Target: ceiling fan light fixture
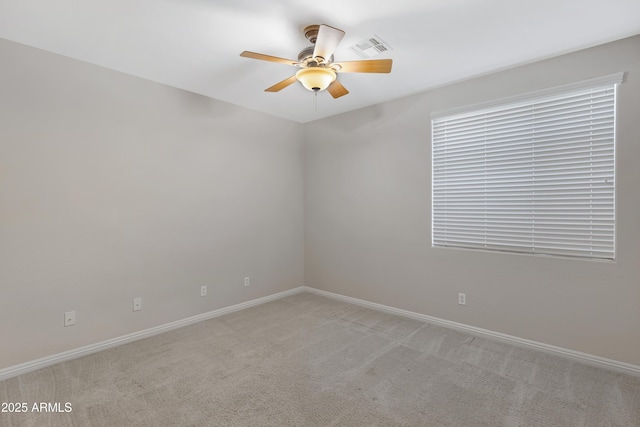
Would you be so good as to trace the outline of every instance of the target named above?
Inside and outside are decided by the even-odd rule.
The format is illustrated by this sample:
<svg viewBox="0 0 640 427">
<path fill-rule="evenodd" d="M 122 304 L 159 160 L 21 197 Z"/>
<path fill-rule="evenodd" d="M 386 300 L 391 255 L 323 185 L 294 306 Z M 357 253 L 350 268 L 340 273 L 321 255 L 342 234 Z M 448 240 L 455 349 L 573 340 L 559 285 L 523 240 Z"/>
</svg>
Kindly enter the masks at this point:
<svg viewBox="0 0 640 427">
<path fill-rule="evenodd" d="M 296 73 L 296 79 L 307 89 L 316 92 L 324 90 L 334 81 L 336 80 L 336 73 L 332 68 L 316 67 L 311 67 L 307 68 L 303 68 Z"/>
<path fill-rule="evenodd" d="M 309 91 L 317 92 L 327 90 L 334 100 L 350 93 L 337 78 L 337 73 L 390 73 L 392 65 L 392 59 L 350 61 L 338 63 L 333 62 L 333 53 L 344 36 L 344 31 L 339 29 L 322 24 L 305 27 L 305 36 L 313 45 L 304 49 L 299 53 L 297 61 L 249 51 L 243 51 L 239 56 L 266 61 L 281 63 L 301 68 L 297 73 L 267 88 L 264 92 L 278 92 L 298 81 Z M 368 40 L 371 44 L 380 43 L 377 37 Z M 380 46 L 376 45 L 380 51 Z"/>
</svg>

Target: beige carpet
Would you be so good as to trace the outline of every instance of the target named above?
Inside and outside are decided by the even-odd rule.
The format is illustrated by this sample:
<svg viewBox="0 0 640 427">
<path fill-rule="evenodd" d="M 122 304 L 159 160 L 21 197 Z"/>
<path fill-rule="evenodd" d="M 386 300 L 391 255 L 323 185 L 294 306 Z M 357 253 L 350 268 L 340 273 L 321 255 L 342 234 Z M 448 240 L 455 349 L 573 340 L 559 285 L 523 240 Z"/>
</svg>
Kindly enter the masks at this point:
<svg viewBox="0 0 640 427">
<path fill-rule="evenodd" d="M 640 426 L 640 378 L 591 367 L 560 358 L 306 293 L 302 293 L 0 382 L 0 402 L 28 402 L 30 411 L 34 402 L 71 404 L 71 413 L 0 413 L 0 426 L 421 426 Z"/>
</svg>

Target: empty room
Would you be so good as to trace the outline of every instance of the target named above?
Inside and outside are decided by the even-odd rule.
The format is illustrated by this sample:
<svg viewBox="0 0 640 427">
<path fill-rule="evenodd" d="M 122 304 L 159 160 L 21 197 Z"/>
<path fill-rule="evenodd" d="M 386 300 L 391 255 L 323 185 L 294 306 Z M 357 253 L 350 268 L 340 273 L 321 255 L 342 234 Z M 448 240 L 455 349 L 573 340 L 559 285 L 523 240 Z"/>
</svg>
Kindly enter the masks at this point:
<svg viewBox="0 0 640 427">
<path fill-rule="evenodd" d="M 0 13 L 0 426 L 640 426 L 640 134 L 640 0 L 435 0 L 431 1 L 175 0 L 1 0 Z"/>
</svg>

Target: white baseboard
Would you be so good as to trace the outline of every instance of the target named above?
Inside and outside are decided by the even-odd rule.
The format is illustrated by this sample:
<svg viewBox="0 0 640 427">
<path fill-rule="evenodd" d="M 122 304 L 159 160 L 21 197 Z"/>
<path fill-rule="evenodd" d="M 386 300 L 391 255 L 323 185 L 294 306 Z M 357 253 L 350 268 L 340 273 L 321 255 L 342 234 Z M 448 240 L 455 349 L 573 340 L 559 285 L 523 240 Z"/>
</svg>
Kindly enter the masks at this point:
<svg viewBox="0 0 640 427">
<path fill-rule="evenodd" d="M 430 323 L 467 332 L 477 336 L 483 336 L 553 354 L 598 367 L 634 375 L 640 377 L 640 366 L 601 357 L 517 337 L 468 325 L 413 312 L 363 300 L 309 287 L 303 286 L 304 291 L 385 312 L 411 318 Z"/>
<path fill-rule="evenodd" d="M 108 340 L 6 368 L 0 370 L 0 381 L 66 361 L 173 330 L 199 322 L 258 305 L 302 292 L 308 292 L 381 311 L 402 316 L 467 332 L 479 336 L 486 336 L 506 342 L 534 349 L 572 359 L 595 366 L 629 374 L 640 376 L 640 366 L 635 365 L 546 344 L 438 318 L 338 294 L 305 286 L 293 289 L 201 314 L 141 331 L 125 335 Z"/>
<path fill-rule="evenodd" d="M 206 320 L 275 300 L 304 291 L 304 286 L 292 289 L 245 302 L 215 310 L 151 328 L 82 347 L 39 359 L 8 367 L 0 370 L 0 381 L 33 371 L 59 363 L 94 353 L 114 347 L 156 335 Z"/>
</svg>

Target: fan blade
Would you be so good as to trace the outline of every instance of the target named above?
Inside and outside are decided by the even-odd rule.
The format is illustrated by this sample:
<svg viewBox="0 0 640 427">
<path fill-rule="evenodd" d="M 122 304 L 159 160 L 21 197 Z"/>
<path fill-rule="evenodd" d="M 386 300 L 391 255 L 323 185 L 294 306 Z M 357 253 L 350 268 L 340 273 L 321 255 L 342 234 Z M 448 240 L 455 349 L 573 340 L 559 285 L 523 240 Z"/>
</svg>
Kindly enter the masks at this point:
<svg viewBox="0 0 640 427">
<path fill-rule="evenodd" d="M 297 80 L 296 76 L 294 75 L 290 77 L 264 90 L 267 92 L 277 92 L 283 89 L 296 82 Z"/>
<path fill-rule="evenodd" d="M 349 93 L 349 92 L 338 80 L 334 80 L 328 87 L 327 90 L 331 95 L 334 98 L 338 98 L 345 95 Z"/>
<path fill-rule="evenodd" d="M 390 73 L 392 66 L 392 59 L 382 59 L 380 60 L 370 60 L 352 61 L 336 63 L 334 64 L 340 67 L 337 72 L 371 73 Z"/>
<path fill-rule="evenodd" d="M 336 48 L 344 36 L 345 32 L 341 30 L 325 25 L 320 25 L 319 28 L 314 50 L 313 55 L 315 57 L 321 57 L 328 61 L 331 57 Z"/>
<path fill-rule="evenodd" d="M 298 61 L 267 55 L 248 51 L 244 51 L 239 55 L 242 57 L 268 61 L 273 62 L 282 63 L 294 66 L 301 65 Z"/>
</svg>

